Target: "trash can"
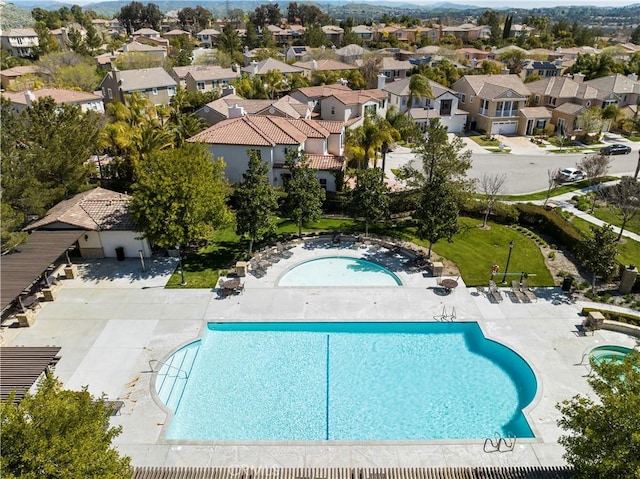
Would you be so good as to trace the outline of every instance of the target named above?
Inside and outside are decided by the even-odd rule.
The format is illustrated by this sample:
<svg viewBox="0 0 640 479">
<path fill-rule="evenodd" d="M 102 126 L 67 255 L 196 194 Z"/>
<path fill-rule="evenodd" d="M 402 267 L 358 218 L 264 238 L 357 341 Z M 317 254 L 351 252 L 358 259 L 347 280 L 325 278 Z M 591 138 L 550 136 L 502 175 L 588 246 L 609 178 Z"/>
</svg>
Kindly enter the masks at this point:
<svg viewBox="0 0 640 479">
<path fill-rule="evenodd" d="M 562 284 L 562 291 L 567 292 L 568 292 L 571 290 L 573 282 L 573 278 L 571 277 L 565 277 Z"/>
<path fill-rule="evenodd" d="M 118 261 L 123 261 L 125 260 L 125 256 L 124 249 L 123 247 L 117 247 L 115 248 L 116 256 Z"/>
</svg>

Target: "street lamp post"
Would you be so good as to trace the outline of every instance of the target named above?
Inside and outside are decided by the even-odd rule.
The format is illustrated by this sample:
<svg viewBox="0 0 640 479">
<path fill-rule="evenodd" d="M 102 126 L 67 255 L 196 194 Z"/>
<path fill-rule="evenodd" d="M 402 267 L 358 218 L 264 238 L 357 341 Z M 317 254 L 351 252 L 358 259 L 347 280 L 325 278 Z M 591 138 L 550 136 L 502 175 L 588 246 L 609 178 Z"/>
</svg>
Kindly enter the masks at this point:
<svg viewBox="0 0 640 479">
<path fill-rule="evenodd" d="M 512 239 L 509 244 L 509 251 L 507 260 L 505 270 L 502 281 L 503 284 L 506 283 L 506 279 L 510 260 L 511 254 L 514 246 L 514 242 Z"/>
</svg>

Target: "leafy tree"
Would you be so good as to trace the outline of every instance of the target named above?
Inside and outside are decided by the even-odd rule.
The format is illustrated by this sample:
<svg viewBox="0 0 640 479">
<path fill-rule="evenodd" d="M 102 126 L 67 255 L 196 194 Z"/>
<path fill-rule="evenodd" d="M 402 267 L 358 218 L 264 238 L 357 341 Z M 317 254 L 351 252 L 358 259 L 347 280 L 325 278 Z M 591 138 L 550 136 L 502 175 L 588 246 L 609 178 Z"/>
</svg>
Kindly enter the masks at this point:
<svg viewBox="0 0 640 479">
<path fill-rule="evenodd" d="M 67 46 L 71 51 L 79 54 L 84 56 L 88 54 L 88 52 L 82 36 L 80 32 L 74 28 L 70 28 L 68 35 L 68 42 Z"/>
<path fill-rule="evenodd" d="M 223 28 L 223 30 L 219 37 L 218 42 L 219 49 L 226 53 L 232 57 L 236 54 L 240 52 L 242 48 L 242 44 L 240 39 L 234 27 L 231 23 L 227 23 Z"/>
<path fill-rule="evenodd" d="M 54 51 L 58 51 L 60 49 L 58 44 L 54 37 L 51 34 L 49 29 L 44 21 L 39 21 L 34 25 L 34 29 L 38 36 L 38 46 L 34 48 L 35 56 L 40 57 Z"/>
<path fill-rule="evenodd" d="M 590 227 L 591 231 L 591 236 L 580 243 L 577 253 L 578 258 L 586 269 L 592 273 L 592 293 L 595 294 L 595 288 L 597 277 L 601 277 L 605 281 L 609 279 L 614 272 L 616 267 L 616 262 L 615 258 L 617 253 L 616 246 L 616 235 L 611 226 L 606 224 L 599 227 L 593 225 Z"/>
<path fill-rule="evenodd" d="M 20 231 L 20 227 L 24 224 L 24 214 L 12 208 L 9 204 L 2 202 L 1 205 L 1 214 L 2 220 L 0 223 L 1 232 L 0 237 L 0 251 L 4 253 L 14 247 L 26 241 L 28 237 L 27 233 Z"/>
<path fill-rule="evenodd" d="M 522 70 L 522 65 L 524 60 L 526 59 L 527 53 L 519 49 L 515 48 L 511 48 L 498 56 L 498 60 L 504 63 L 509 70 L 513 74 L 519 74 Z"/>
<path fill-rule="evenodd" d="M 388 214 L 389 206 L 388 188 L 384 182 L 384 174 L 383 170 L 375 168 L 375 169 L 358 170 L 356 177 L 356 186 L 350 191 L 349 200 L 349 208 L 354 218 L 364 218 L 365 222 L 365 235 L 368 236 L 368 232 L 369 224 L 382 218 Z"/>
<path fill-rule="evenodd" d="M 610 160 L 608 156 L 598 153 L 587 155 L 578 163 L 578 169 L 584 172 L 587 180 L 597 194 L 600 186 L 594 181 L 598 178 L 606 175 L 609 167 Z M 594 194 L 590 212 L 593 213 L 595 208 L 596 198 L 597 195 Z"/>
<path fill-rule="evenodd" d="M 557 188 L 560 184 L 560 168 L 554 169 L 548 169 L 547 171 L 548 183 L 545 199 L 543 206 L 546 207 L 549 200 L 553 193 Z"/>
<path fill-rule="evenodd" d="M 408 115 L 413 105 L 414 99 L 417 98 L 427 97 L 432 98 L 433 94 L 431 88 L 428 78 L 420 74 L 415 74 L 410 77 L 409 86 L 409 94 L 407 100 L 407 108 L 406 112 Z"/>
<path fill-rule="evenodd" d="M 97 477 L 108 479 L 122 479 L 131 478 L 130 457 L 121 457 L 111 443 L 122 431 L 122 427 L 109 427 L 109 410 L 103 399 L 95 400 L 84 387 L 81 391 L 64 390 L 60 381 L 48 373 L 39 384 L 35 394 L 27 393 L 19 403 L 14 403 L 14 393 L 0 403 L 0 433 L 3 439 L 3 452 L 0 461 L 3 477 L 25 478 L 54 477 L 64 478 Z"/>
<path fill-rule="evenodd" d="M 633 31 L 631 34 L 630 38 L 630 42 L 636 45 L 640 45 L 640 23 Z"/>
<path fill-rule="evenodd" d="M 56 74 L 55 83 L 57 87 L 75 90 L 76 89 L 88 92 L 94 92 L 99 86 L 101 79 L 95 66 L 88 63 L 81 63 L 74 66 L 64 66 L 59 68 Z"/>
<path fill-rule="evenodd" d="M 224 174 L 224 162 L 220 159 L 214 161 L 205 145 L 188 143 L 179 148 L 153 152 L 145 160 L 135 165 L 136 181 L 133 186 L 133 196 L 130 206 L 130 213 L 140 229 L 151 242 L 161 247 L 170 248 L 177 246 L 179 250 L 194 241 L 207 236 L 215 229 L 226 224 L 229 219 L 229 212 L 225 203 L 230 190 Z"/>
<path fill-rule="evenodd" d="M 254 242 L 262 239 L 275 231 L 275 224 L 272 214 L 278 207 L 276 190 L 269 181 L 269 167 L 267 163 L 262 161 L 259 150 L 248 150 L 249 160 L 248 169 L 243 175 L 243 180 L 236 185 L 233 197 L 236 215 L 236 235 L 247 235 L 249 239 L 248 255 L 251 256 Z"/>
<path fill-rule="evenodd" d="M 318 220 L 322 214 L 322 205 L 325 199 L 326 195 L 325 191 L 320 184 L 316 176 L 315 170 L 310 167 L 306 155 L 303 151 L 299 153 L 294 152 L 288 155 L 285 161 L 285 167 L 290 171 L 290 178 L 286 179 L 284 185 L 284 189 L 287 195 L 283 205 L 283 213 L 297 222 L 298 228 L 298 235 L 302 236 L 302 227 L 305 222 Z"/>
<path fill-rule="evenodd" d="M 103 38 L 92 24 L 89 24 L 84 42 L 89 54 L 93 56 L 96 50 L 102 46 L 103 42 Z"/>
<path fill-rule="evenodd" d="M 121 71 L 128 70 L 144 69 L 162 67 L 164 63 L 164 59 L 157 55 L 146 52 L 138 52 L 134 51 L 132 52 L 128 52 L 118 55 L 114 61 L 114 65 Z"/>
<path fill-rule="evenodd" d="M 288 85 L 285 76 L 277 69 L 267 71 L 263 76 L 263 79 L 265 86 L 266 91 L 270 99 L 275 99 L 282 91 L 287 89 Z"/>
<path fill-rule="evenodd" d="M 417 234 L 419 238 L 429 241 L 427 257 L 431 257 L 432 245 L 442 238 L 450 239 L 458 230 L 458 205 L 456 199 L 456 194 L 444 171 L 438 170 L 421 186 L 418 206 L 413 216 L 417 223 Z"/>
<path fill-rule="evenodd" d="M 35 101 L 32 106 L 19 115 L 13 112 L 8 102 L 2 100 L 2 111 L 3 127 L 2 142 L 3 160 L 1 164 L 1 181 L 3 193 L 3 201 L 24 214 L 36 213 L 41 214 L 54 204 L 88 188 L 87 182 L 88 172 L 85 162 L 94 151 L 99 132 L 102 127 L 102 118 L 93 111 L 82 112 L 78 106 L 68 104 L 58 105 L 50 97 Z"/>
<path fill-rule="evenodd" d="M 117 17 L 126 30 L 128 35 L 143 27 L 149 27 L 160 31 L 160 26 L 163 16 L 158 6 L 154 3 L 150 3 L 145 6 L 142 2 L 133 1 L 129 4 L 121 7 L 120 11 Z"/>
<path fill-rule="evenodd" d="M 603 127 L 602 109 L 598 107 L 592 107 L 587 109 L 577 117 L 576 124 L 577 128 L 583 131 L 589 137 L 595 135 L 595 140 L 598 140 Z"/>
<path fill-rule="evenodd" d="M 387 110 L 386 115 L 386 119 L 393 128 L 398 131 L 402 140 L 408 141 L 421 135 L 421 133 L 415 121 L 409 116 L 399 111 L 398 106 L 392 105 Z"/>
<path fill-rule="evenodd" d="M 508 39 L 511 35 L 511 28 L 513 20 L 513 15 L 506 15 L 504 23 L 504 26 L 502 36 L 503 39 Z"/>
<path fill-rule="evenodd" d="M 561 436 L 558 442 L 565 447 L 565 458 L 573 468 L 576 479 L 603 479 L 640 477 L 640 435 L 637 430 L 640 419 L 640 352 L 635 351 L 622 357 L 620 361 L 596 361 L 591 359 L 592 374 L 588 377 L 588 382 L 598 399 L 596 400 L 580 395 L 556 405 L 563 416 L 558 422 L 559 426 L 570 434 Z"/>
<path fill-rule="evenodd" d="M 327 44 L 327 38 L 325 34 L 321 29 L 321 25 L 317 23 L 307 25 L 303 38 L 303 42 L 308 46 L 312 48 L 318 48 L 322 46 Z"/>
<path fill-rule="evenodd" d="M 626 225 L 636 217 L 640 212 L 640 182 L 633 178 L 628 176 L 624 176 L 617 185 L 607 188 L 603 194 L 612 212 L 622 222 L 616 241 L 620 241 L 622 237 Z"/>
<path fill-rule="evenodd" d="M 250 49 L 250 50 L 258 47 L 260 43 L 255 25 L 251 22 L 246 22 L 246 30 L 244 40 L 244 45 Z"/>
</svg>

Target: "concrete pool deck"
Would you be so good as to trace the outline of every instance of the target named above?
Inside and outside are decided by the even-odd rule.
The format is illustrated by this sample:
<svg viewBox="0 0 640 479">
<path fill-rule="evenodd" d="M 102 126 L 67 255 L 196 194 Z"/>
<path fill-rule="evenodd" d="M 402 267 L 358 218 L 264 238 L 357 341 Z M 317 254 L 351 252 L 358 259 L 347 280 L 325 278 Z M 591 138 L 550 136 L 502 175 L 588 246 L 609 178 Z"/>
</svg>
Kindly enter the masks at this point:
<svg viewBox="0 0 640 479">
<path fill-rule="evenodd" d="M 244 294 L 222 298 L 212 289 L 163 289 L 177 262 L 170 257 L 147 261 L 147 272 L 142 272 L 139 260 L 92 260 L 79 265 L 79 278 L 64 281 L 57 301 L 42 305 L 31 328 L 2 328 L 3 346 L 61 346 L 61 358 L 55 372 L 69 390 L 88 385 L 90 393 L 124 401 L 121 415 L 112 417 L 112 425 L 123 425 L 123 432 L 114 442 L 122 454 L 130 455 L 135 466 L 367 467 L 538 466 L 565 465 L 557 440 L 562 431 L 556 425 L 559 414 L 554 405 L 579 393 L 588 394 L 587 367 L 577 364 L 590 348 L 608 343 L 633 348 L 636 340 L 624 334 L 601 330 L 583 337 L 577 333 L 582 305 L 563 303 L 560 288 L 537 289 L 540 300 L 529 304 L 513 304 L 506 294 L 503 303 L 495 304 L 462 284 L 449 295 L 442 295 L 435 278 L 401 270 L 400 259 L 382 250 L 374 253 L 364 249 L 326 247 L 319 244 L 315 247 L 295 246 L 292 258 L 273 264 L 263 278 L 246 277 Z M 315 442 L 167 442 L 162 437 L 170 417 L 151 392 L 152 373 L 148 362 L 165 358 L 178 347 L 199 337 L 208 321 L 433 321 L 446 308 L 449 314 L 454 306 L 458 321 L 478 321 L 485 335 L 514 349 L 531 365 L 539 381 L 537 397 L 525 411 L 536 438 L 518 439 L 512 452 L 483 453 L 483 440 L 461 441 Z M 404 287 L 358 288 L 277 288 L 277 280 L 293 265 L 313 258 L 338 255 L 363 257 L 384 263 L 400 277 Z"/>
</svg>

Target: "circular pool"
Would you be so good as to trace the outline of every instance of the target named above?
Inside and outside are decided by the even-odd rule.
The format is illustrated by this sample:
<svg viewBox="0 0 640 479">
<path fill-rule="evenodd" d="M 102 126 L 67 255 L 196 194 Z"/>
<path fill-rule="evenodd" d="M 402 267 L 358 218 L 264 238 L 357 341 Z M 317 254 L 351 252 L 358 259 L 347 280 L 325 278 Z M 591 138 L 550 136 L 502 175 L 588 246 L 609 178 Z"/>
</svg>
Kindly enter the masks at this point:
<svg viewBox="0 0 640 479">
<path fill-rule="evenodd" d="M 621 362 L 624 356 L 632 352 L 632 349 L 626 347 L 614 345 L 604 345 L 593 348 L 589 353 L 590 357 L 599 362 L 605 360 L 610 361 Z"/>
</svg>

